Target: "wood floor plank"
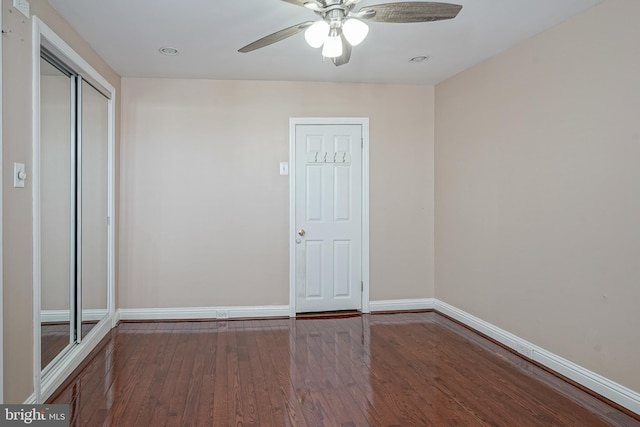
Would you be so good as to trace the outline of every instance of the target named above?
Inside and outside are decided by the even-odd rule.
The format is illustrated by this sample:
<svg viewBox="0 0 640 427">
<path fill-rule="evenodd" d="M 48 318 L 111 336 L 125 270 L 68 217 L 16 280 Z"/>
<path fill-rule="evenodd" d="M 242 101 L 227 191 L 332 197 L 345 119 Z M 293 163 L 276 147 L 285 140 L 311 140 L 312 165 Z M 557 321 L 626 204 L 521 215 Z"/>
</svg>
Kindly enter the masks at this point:
<svg viewBox="0 0 640 427">
<path fill-rule="evenodd" d="M 376 382 L 376 398 L 385 399 L 395 412 L 399 414 L 403 420 L 416 420 L 422 425 L 435 425 L 439 415 L 438 411 L 434 411 L 430 404 L 432 391 L 425 389 L 417 382 L 425 376 L 434 375 L 433 370 L 426 368 L 417 373 L 410 365 L 417 362 L 412 359 L 406 357 L 407 351 L 406 345 L 400 342 L 393 328 L 383 325 L 371 325 L 371 349 L 372 365 L 371 370 Z M 477 420 L 468 417 L 466 413 L 458 412 L 456 416 L 465 422 L 472 422 L 477 425 Z"/>
<path fill-rule="evenodd" d="M 94 425 L 97 421 L 91 424 L 92 420 L 99 420 L 112 409 L 112 395 L 110 391 L 114 381 L 118 381 L 121 377 L 117 371 L 117 364 L 111 362 L 131 359 L 135 360 L 134 354 L 144 349 L 151 342 L 150 335 L 148 340 L 141 340 L 134 346 L 129 345 L 130 334 L 114 334 L 113 338 L 83 371 L 81 375 L 76 376 L 76 380 L 81 381 L 76 398 L 75 410 L 81 417 L 78 421 L 80 425 Z M 136 362 L 127 364 L 133 368 Z"/>
<path fill-rule="evenodd" d="M 577 406 L 564 414 L 553 409 L 560 407 L 567 409 L 571 407 L 571 403 L 556 396 L 552 399 L 548 399 L 549 393 L 548 387 L 541 383 L 529 383 L 527 377 L 504 360 L 496 357 L 483 349 L 472 345 L 472 343 L 455 334 L 440 330 L 439 335 L 443 339 L 457 343 L 456 348 L 461 349 L 455 356 L 460 359 L 456 369 L 451 371 L 450 376 L 458 376 L 459 380 L 469 384 L 471 390 L 484 386 L 485 398 L 490 398 L 495 404 L 491 407 L 487 407 L 483 400 L 476 402 L 473 412 L 483 414 L 481 418 L 488 422 L 491 417 L 491 411 L 499 411 L 505 413 L 505 422 L 519 423 L 521 425 L 539 425 L 541 414 L 551 415 L 553 419 L 566 418 L 566 424 L 581 425 L 585 420 L 581 416 L 586 412 Z M 454 357 L 451 353 L 440 357 Z M 536 396 L 535 400 L 531 399 L 531 395 Z M 442 329 L 440 325 L 433 326 Z M 417 338 L 413 335 L 410 339 Z M 601 423 L 596 425 L 607 425 Z"/>
<path fill-rule="evenodd" d="M 316 400 L 311 397 L 309 391 L 317 388 L 311 378 L 304 378 L 295 360 L 300 357 L 291 346 L 292 342 L 291 337 L 294 332 L 291 328 L 283 330 L 278 328 L 275 321 L 269 335 L 271 348 L 273 351 L 270 361 L 279 374 L 277 379 L 280 385 L 281 396 L 285 402 L 288 414 L 295 425 L 319 426 L 324 425 L 323 409 Z"/>
<path fill-rule="evenodd" d="M 228 397 L 228 382 L 227 351 L 228 331 L 225 329 L 217 333 L 217 347 L 215 367 L 215 380 L 213 398 L 213 425 L 225 426 L 230 424 L 230 420 L 236 415 L 229 412 Z"/>
<path fill-rule="evenodd" d="M 279 334 L 289 336 L 289 329 L 284 329 L 272 324 L 253 336 L 261 355 L 260 359 L 264 376 L 264 381 L 269 397 L 269 401 L 264 403 L 270 406 L 275 426 L 307 426 L 306 422 L 302 413 L 299 398 L 291 393 L 292 384 L 290 378 L 290 350 L 288 345 L 286 354 L 281 353 L 279 349 L 273 349 L 278 341 L 273 337 Z M 251 322 L 252 327 L 259 327 L 259 322 Z"/>
<path fill-rule="evenodd" d="M 299 369 L 304 377 L 314 379 L 315 389 L 309 390 L 310 398 L 315 399 L 317 404 L 327 409 L 322 415 L 327 418 L 324 421 L 325 425 L 346 425 L 350 424 L 361 425 L 367 421 L 359 407 L 355 405 L 342 383 L 341 379 L 337 378 L 337 373 L 335 369 L 335 358 L 325 358 L 325 348 L 332 332 L 325 330 L 319 330 L 309 327 L 314 324 L 301 322 L 296 335 L 296 347 L 298 351 L 304 352 L 304 364 Z"/>
<path fill-rule="evenodd" d="M 109 337 L 53 396 L 49 403 L 70 403 L 72 426 L 293 426 L 375 426 L 380 427 L 413 426 L 613 426 L 640 427 L 640 417 L 633 417 L 569 384 L 438 313 L 399 313 L 329 318 L 181 322 L 121 323 Z"/>
<path fill-rule="evenodd" d="M 257 407 L 254 387 L 251 378 L 251 372 L 249 364 L 243 325 L 245 322 L 234 322 L 232 329 L 230 327 L 227 357 L 228 361 L 229 388 L 229 403 L 233 406 L 229 409 L 235 413 L 234 425 L 251 426 L 260 425 L 256 407 Z"/>
<path fill-rule="evenodd" d="M 164 375 L 164 381 L 159 377 L 150 387 L 151 394 L 146 410 L 139 413 L 136 422 L 138 426 L 147 423 L 151 425 L 166 425 L 173 424 L 177 417 L 176 407 L 184 408 L 184 393 L 177 390 L 185 390 L 188 383 L 191 379 L 191 367 L 193 360 L 190 356 L 194 354 L 197 343 L 197 339 L 189 339 L 192 337 L 180 329 L 175 329 L 171 336 L 172 340 L 168 345 L 175 343 L 176 348 L 172 357 L 165 362 L 166 369 L 159 370 L 160 375 Z"/>
<path fill-rule="evenodd" d="M 157 323 L 154 335 L 147 335 L 149 344 L 147 351 L 143 352 L 143 348 L 138 350 L 131 361 L 120 360 L 115 365 L 114 375 L 116 376 L 115 388 L 116 402 L 112 416 L 114 420 L 125 419 L 133 423 L 146 397 L 146 392 L 154 377 L 160 369 L 158 363 L 173 354 L 173 349 L 167 348 L 167 340 L 170 335 L 169 326 Z M 149 351 L 152 347 L 155 342 L 154 351 Z M 128 365 L 134 366 L 129 369 Z"/>
<path fill-rule="evenodd" d="M 201 416 L 199 403 L 201 394 L 208 395 L 206 391 L 203 394 L 203 386 L 206 373 L 206 366 L 212 364 L 212 356 L 215 352 L 210 330 L 207 326 L 207 322 L 199 322 L 197 330 L 197 337 L 193 340 L 194 346 L 188 350 L 191 357 L 187 357 L 191 363 L 186 363 L 182 368 L 180 376 L 181 380 L 178 386 L 173 388 L 172 397 L 170 398 L 169 419 L 166 423 L 167 426 L 180 426 L 183 419 L 188 419 L 199 420 Z"/>
<path fill-rule="evenodd" d="M 90 388 L 85 389 L 81 387 L 78 393 L 78 399 L 83 403 L 77 405 L 78 416 L 84 417 L 78 419 L 78 423 L 74 424 L 75 413 L 72 417 L 72 425 L 98 425 L 101 418 L 105 413 L 108 426 L 112 411 L 117 411 L 123 407 L 117 405 L 118 401 L 116 393 L 120 390 L 119 386 L 123 378 L 130 379 L 127 373 L 120 370 L 119 368 L 134 370 L 138 367 L 139 354 L 144 352 L 152 342 L 153 335 L 149 334 L 136 341 L 135 345 L 129 345 L 132 335 L 124 332 L 126 328 L 120 333 L 116 333 L 112 341 L 113 345 L 108 344 L 105 349 L 93 360 L 98 359 L 96 364 L 83 369 L 81 373 L 75 377 L 79 379 L 89 378 L 96 381 L 98 385 L 92 392 Z M 126 359 L 127 363 L 123 363 Z"/>
<path fill-rule="evenodd" d="M 254 333 L 251 329 L 251 325 L 247 323 L 243 338 L 246 358 L 244 369 L 248 374 L 242 376 L 243 383 L 251 382 L 250 386 L 255 397 L 255 404 L 256 418 L 260 421 L 259 425 L 268 426 L 276 426 L 271 408 L 269 404 L 270 400 L 261 361 L 259 355 L 260 351 L 256 344 Z"/>
<path fill-rule="evenodd" d="M 175 386 L 177 374 L 181 361 L 180 357 L 184 351 L 184 346 L 188 340 L 188 336 L 179 332 L 176 327 L 170 332 L 162 333 L 163 347 L 155 356 L 145 370 L 147 375 L 142 377 L 137 386 L 138 392 L 132 395 L 126 409 L 134 421 L 134 425 L 145 425 L 152 419 L 154 408 L 166 406 L 165 402 L 159 403 L 159 395 L 165 385 L 170 386 Z"/>
<path fill-rule="evenodd" d="M 360 342 L 357 340 L 350 340 L 347 342 L 340 340 L 337 341 L 337 346 L 351 355 L 347 358 L 339 358 L 339 361 L 345 365 L 350 374 L 343 377 L 350 381 L 346 384 L 347 388 L 359 407 L 364 408 L 364 412 L 370 415 L 369 420 L 369 424 L 381 427 L 388 426 L 397 426 L 402 425 L 399 416 L 398 418 L 384 400 L 373 400 L 374 394 L 370 379 L 371 354 L 364 349 L 369 347 L 369 344 L 364 345 L 368 340 L 365 329 L 360 319 L 355 318 L 355 326 L 347 329 L 355 329 L 360 336 Z"/>
<path fill-rule="evenodd" d="M 327 378 L 325 394 L 334 398 L 329 402 L 333 410 L 341 414 L 341 418 L 335 420 L 340 424 L 370 425 L 372 423 L 367 417 L 368 401 L 360 394 L 352 395 L 350 391 L 349 386 L 354 384 L 354 377 L 351 367 L 351 363 L 345 363 L 351 361 L 353 355 L 349 348 L 338 346 L 340 334 L 348 336 L 347 340 L 350 344 L 352 333 L 358 334 L 359 325 L 355 321 L 359 318 L 352 318 L 341 322 L 334 319 L 326 319 L 313 322 L 300 323 L 308 328 L 311 336 L 315 335 L 319 337 L 318 350 L 310 352 L 319 364 L 324 366 L 318 371 Z M 362 357 L 361 353 L 355 357 Z M 310 365 L 311 370 L 315 369 Z"/>
<path fill-rule="evenodd" d="M 201 371 L 196 370 L 199 365 L 194 365 L 194 370 L 191 377 L 201 377 L 201 384 L 199 388 L 194 384 L 190 384 L 192 400 L 197 403 L 195 406 L 195 412 L 188 412 L 188 407 L 183 410 L 182 420 L 193 420 L 195 425 L 213 425 L 214 413 L 214 405 L 216 378 L 216 361 L 220 350 L 218 346 L 217 336 L 221 323 L 215 322 L 207 322 L 202 329 L 205 338 L 206 337 L 202 351 L 204 357 Z"/>
</svg>

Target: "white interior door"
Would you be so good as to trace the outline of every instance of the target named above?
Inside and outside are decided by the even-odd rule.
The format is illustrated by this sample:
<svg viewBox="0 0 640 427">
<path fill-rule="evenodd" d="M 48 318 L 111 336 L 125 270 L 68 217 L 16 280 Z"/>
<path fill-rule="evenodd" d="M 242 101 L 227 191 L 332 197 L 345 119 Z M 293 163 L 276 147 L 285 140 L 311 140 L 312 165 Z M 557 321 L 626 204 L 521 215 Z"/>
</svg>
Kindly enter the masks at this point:
<svg viewBox="0 0 640 427">
<path fill-rule="evenodd" d="M 295 159 L 296 285 L 296 312 L 328 311 L 362 309 L 362 139 L 362 125 L 295 125 Z"/>
</svg>

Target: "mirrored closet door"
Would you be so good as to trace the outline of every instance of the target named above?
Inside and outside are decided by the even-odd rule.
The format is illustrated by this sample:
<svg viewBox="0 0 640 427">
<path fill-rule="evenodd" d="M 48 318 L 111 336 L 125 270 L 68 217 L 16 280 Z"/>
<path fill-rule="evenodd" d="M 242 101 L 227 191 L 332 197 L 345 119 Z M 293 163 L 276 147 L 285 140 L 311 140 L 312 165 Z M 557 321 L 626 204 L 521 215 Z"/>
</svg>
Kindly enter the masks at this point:
<svg viewBox="0 0 640 427">
<path fill-rule="evenodd" d="M 81 208 L 81 254 L 81 272 L 80 277 L 81 289 L 82 339 L 94 327 L 96 323 L 107 315 L 108 241 L 108 225 L 107 221 L 108 205 L 108 99 L 85 81 L 81 83 L 81 114 L 82 122 L 80 154 L 81 162 L 80 184 Z"/>
<path fill-rule="evenodd" d="M 65 353 L 82 341 L 99 322 L 108 316 L 109 245 L 108 205 L 109 181 L 109 99 L 99 90 L 54 55 L 42 49 L 40 63 L 40 144 L 39 148 L 40 218 L 40 319 L 41 368 L 44 375 L 63 358 Z"/>
<path fill-rule="evenodd" d="M 40 85 L 41 132 L 40 147 L 40 189 L 41 283 L 41 364 L 43 369 L 48 365 L 73 342 L 71 323 L 75 263 L 74 259 L 75 241 L 75 165 L 74 122 L 72 115 L 73 95 L 75 91 L 73 78 L 70 73 L 41 58 L 40 63 L 41 78 Z"/>
</svg>

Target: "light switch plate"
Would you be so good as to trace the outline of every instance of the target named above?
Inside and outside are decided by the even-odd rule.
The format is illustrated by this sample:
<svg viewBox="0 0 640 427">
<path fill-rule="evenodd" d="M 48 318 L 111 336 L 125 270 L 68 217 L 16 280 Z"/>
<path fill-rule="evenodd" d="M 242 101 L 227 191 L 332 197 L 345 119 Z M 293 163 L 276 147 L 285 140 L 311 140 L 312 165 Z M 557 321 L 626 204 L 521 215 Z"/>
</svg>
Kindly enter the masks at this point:
<svg viewBox="0 0 640 427">
<path fill-rule="evenodd" d="M 281 162 L 280 165 L 280 175 L 288 175 L 289 171 L 288 170 L 288 162 Z"/>
<path fill-rule="evenodd" d="M 14 163 L 14 188 L 24 188 L 25 186 L 26 176 L 26 172 L 25 165 L 21 163 Z"/>
<path fill-rule="evenodd" d="M 30 18 L 30 6 L 27 0 L 13 0 L 13 7 L 22 13 L 25 17 Z"/>
</svg>

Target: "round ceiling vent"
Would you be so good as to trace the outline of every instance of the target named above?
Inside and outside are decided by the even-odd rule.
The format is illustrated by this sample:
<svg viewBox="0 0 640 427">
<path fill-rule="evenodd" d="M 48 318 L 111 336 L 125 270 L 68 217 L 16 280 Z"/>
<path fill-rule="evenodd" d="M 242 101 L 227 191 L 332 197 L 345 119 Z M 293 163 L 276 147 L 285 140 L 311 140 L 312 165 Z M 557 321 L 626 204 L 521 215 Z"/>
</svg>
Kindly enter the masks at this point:
<svg viewBox="0 0 640 427">
<path fill-rule="evenodd" d="M 178 55 L 179 52 L 178 49 L 171 47 L 161 47 L 160 49 L 159 47 L 159 52 L 164 55 L 169 56 L 174 56 Z"/>
<path fill-rule="evenodd" d="M 417 56 L 412 58 L 407 62 L 414 63 L 419 63 L 424 62 L 430 59 L 430 57 L 428 56 Z"/>
</svg>

